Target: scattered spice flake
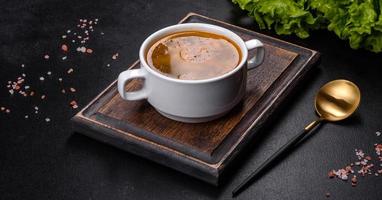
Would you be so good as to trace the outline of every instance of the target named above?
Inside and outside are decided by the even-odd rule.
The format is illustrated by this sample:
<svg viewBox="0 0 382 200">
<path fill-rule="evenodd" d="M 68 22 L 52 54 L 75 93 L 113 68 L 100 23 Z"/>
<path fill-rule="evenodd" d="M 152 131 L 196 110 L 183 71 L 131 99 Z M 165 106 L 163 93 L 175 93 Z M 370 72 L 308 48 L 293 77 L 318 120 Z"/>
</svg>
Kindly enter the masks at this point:
<svg viewBox="0 0 382 200">
<path fill-rule="evenodd" d="M 119 54 L 118 53 L 114 53 L 116 54 L 112 55 L 112 59 L 115 60 L 118 58 Z"/>
<path fill-rule="evenodd" d="M 50 122 L 51 121 L 50 118 L 45 118 L 46 123 L 47 122 Z"/>
<path fill-rule="evenodd" d="M 375 147 L 375 151 L 378 156 L 380 156 L 382 151 L 382 144 L 376 144 L 374 145 Z"/>
<path fill-rule="evenodd" d="M 16 93 L 17 93 L 25 97 L 26 96 L 27 96 L 26 92 L 22 89 L 25 88 L 23 85 L 25 80 L 22 76 L 20 76 L 14 81 L 8 81 L 8 84 L 5 86 L 8 88 L 8 92 L 12 95 Z M 28 86 L 26 87 L 28 88 L 30 87 Z"/>
<path fill-rule="evenodd" d="M 77 32 L 69 30 L 67 30 L 65 34 L 61 35 L 61 38 L 64 39 L 75 36 L 71 38 L 73 43 L 80 42 L 83 44 L 90 40 L 91 34 L 94 30 L 94 28 L 98 21 L 97 17 L 95 20 L 84 19 L 80 20 L 81 24 L 76 25 L 82 29 L 81 32 Z M 15 94 L 19 94 L 25 97 L 28 96 L 34 96 L 35 92 L 30 89 L 32 88 L 28 85 L 23 85 L 26 74 L 22 73 L 20 77 L 18 77 L 16 81 L 8 81 L 8 85 L 6 85 L 8 91 L 11 95 Z M 94 52 L 92 48 L 80 47 L 79 51 L 90 54 Z M 66 43 L 61 45 L 61 50 L 65 52 L 69 51 L 69 47 Z M 4 107 L 0 107 L 1 111 L 8 113 L 12 111 L 8 108 Z M 71 103 L 72 108 L 74 109 L 78 108 L 77 102 L 73 101 Z M 47 60 L 51 58 L 49 54 L 46 54 L 42 57 Z M 112 57 L 114 60 L 118 58 L 119 54 L 115 53 Z M 43 94 L 39 97 L 42 99 L 45 99 L 47 95 Z M 36 115 L 39 111 L 37 106 L 34 107 Z M 71 92 L 76 92 L 76 88 L 69 88 Z M 68 75 L 74 71 L 72 68 L 68 70 Z M 44 81 L 45 77 L 41 76 L 38 80 Z M 29 115 L 24 115 L 24 119 L 29 119 Z M 64 56 L 61 60 L 66 60 L 68 56 Z M 25 64 L 21 64 L 21 68 L 25 68 Z M 47 73 L 49 76 L 53 73 L 49 71 Z M 57 79 L 61 82 L 64 80 L 61 78 Z M 45 121 L 50 121 L 50 118 L 46 118 Z M 105 35 L 102 31 L 100 35 Z M 65 93 L 65 89 L 61 90 Z M 81 39 L 77 41 L 76 39 Z M 107 65 L 110 66 L 110 64 Z"/>
<path fill-rule="evenodd" d="M 77 102 L 74 100 L 73 99 L 70 103 L 70 105 L 73 109 L 77 109 L 78 107 Z"/>
<path fill-rule="evenodd" d="M 65 52 L 69 51 L 68 50 L 68 46 L 66 44 L 62 44 L 61 49 Z"/>
<path fill-rule="evenodd" d="M 329 171 L 328 176 L 330 178 L 334 178 L 336 175 L 334 170 L 330 170 L 332 171 Z"/>
<path fill-rule="evenodd" d="M 373 161 L 373 160 L 371 156 L 367 155 L 360 149 L 355 149 L 355 154 L 357 157 L 358 161 L 353 163 L 352 163 L 344 168 L 337 170 L 332 170 L 328 172 L 328 177 L 331 178 L 337 177 L 338 178 L 345 181 L 349 179 L 348 178 L 352 173 L 351 184 L 354 188 L 357 184 L 357 176 L 356 176 L 354 171 L 352 168 L 353 166 L 358 168 L 357 173 L 363 176 L 371 175 L 378 176 L 382 173 L 382 169 L 376 170 L 375 169 L 373 173 L 374 163 L 368 163 Z M 380 155 L 382 151 L 382 144 L 374 144 L 375 150 L 375 151 L 378 156 L 379 161 L 382 162 L 382 156 L 380 156 Z M 382 167 L 382 163 L 378 163 L 380 164 L 378 165 Z"/>
<path fill-rule="evenodd" d="M 355 175 L 354 174 L 351 180 L 351 183 L 354 188 L 357 184 L 357 176 Z"/>
<path fill-rule="evenodd" d="M 77 50 L 79 52 L 85 53 L 87 50 L 88 49 L 84 46 L 80 47 L 77 47 L 76 51 Z"/>
<path fill-rule="evenodd" d="M 70 74 L 74 71 L 73 68 L 71 68 L 66 72 L 69 74 Z"/>
<path fill-rule="evenodd" d="M 64 95 L 66 93 L 65 89 L 62 89 L 61 91 Z"/>
<path fill-rule="evenodd" d="M 107 64 L 107 67 L 110 67 L 110 64 Z"/>
<path fill-rule="evenodd" d="M 374 133 L 377 135 L 375 136 L 379 137 L 381 134 L 381 133 L 382 132 L 378 131 Z"/>
</svg>

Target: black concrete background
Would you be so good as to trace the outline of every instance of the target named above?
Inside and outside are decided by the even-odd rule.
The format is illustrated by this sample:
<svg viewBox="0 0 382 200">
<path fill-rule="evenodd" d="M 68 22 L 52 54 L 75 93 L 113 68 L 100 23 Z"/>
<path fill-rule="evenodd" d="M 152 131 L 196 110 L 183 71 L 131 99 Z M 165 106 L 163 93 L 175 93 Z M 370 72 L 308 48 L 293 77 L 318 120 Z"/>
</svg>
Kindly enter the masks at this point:
<svg viewBox="0 0 382 200">
<path fill-rule="evenodd" d="M 70 119 L 76 113 L 67 104 L 73 98 L 77 99 L 81 108 L 116 78 L 118 74 L 138 58 L 138 49 L 144 38 L 156 30 L 176 23 L 189 12 L 195 12 L 258 31 L 257 26 L 239 9 L 229 1 L 223 0 L 208 1 L 196 0 L 165 0 L 93 1 L 87 0 L 75 1 L 31 0 L 27 1 L 0 1 L 0 105 L 11 107 L 11 114 L 0 113 L 0 199 L 226 199 L 230 199 L 231 190 L 261 163 L 308 123 L 316 118 L 313 105 L 315 92 L 326 82 L 338 78 L 346 78 L 358 84 L 362 92 L 362 102 L 357 114 L 347 121 L 334 124 L 326 124 L 283 161 L 236 199 L 326 199 L 325 192 L 331 192 L 331 199 L 380 199 L 382 195 L 381 184 L 382 177 L 359 178 L 359 185 L 353 189 L 349 182 L 327 179 L 327 172 L 331 169 L 338 169 L 355 160 L 354 149 L 359 147 L 374 157 L 373 143 L 381 142 L 382 137 L 376 137 L 375 132 L 382 129 L 382 83 L 381 78 L 382 56 L 361 50 L 351 50 L 346 43 L 327 31 L 315 31 L 309 39 L 304 40 L 291 36 L 278 36 L 269 31 L 261 32 L 320 51 L 323 60 L 316 70 L 312 71 L 259 133 L 251 145 L 229 172 L 223 185 L 217 188 L 167 168 L 91 139 L 74 132 Z M 90 56 L 74 54 L 65 62 L 61 60 L 60 37 L 68 29 L 73 29 L 80 18 L 100 18 L 95 37 L 89 44 L 94 50 L 94 54 Z M 13 80 L 24 71 L 34 86 L 49 95 L 45 103 L 16 96 L 11 97 L 5 87 L 8 80 Z M 76 87 L 77 93 L 68 95 L 59 94 L 60 86 L 56 79 L 72 65 L 77 67 L 70 79 L 65 79 L 65 85 Z M 25 120 L 24 115 L 33 111 L 34 104 L 40 105 L 40 114 Z M 52 71 L 52 77 L 42 83 L 37 78 L 48 70 Z M 111 54 L 119 52 L 119 60 L 111 61 Z M 49 62 L 43 59 L 45 52 L 52 56 Z M 52 118 L 50 124 L 43 121 L 46 116 Z M 19 66 L 23 63 L 27 66 L 23 69 Z"/>
</svg>

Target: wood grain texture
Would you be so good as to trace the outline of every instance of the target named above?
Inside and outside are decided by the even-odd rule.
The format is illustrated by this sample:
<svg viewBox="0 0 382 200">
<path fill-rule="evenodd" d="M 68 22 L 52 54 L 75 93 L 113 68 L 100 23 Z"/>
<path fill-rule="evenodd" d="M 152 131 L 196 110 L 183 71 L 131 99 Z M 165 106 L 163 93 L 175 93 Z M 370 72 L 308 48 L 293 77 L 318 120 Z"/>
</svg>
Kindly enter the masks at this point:
<svg viewBox="0 0 382 200">
<path fill-rule="evenodd" d="M 219 119 L 209 122 L 197 124 L 189 124 L 173 121 L 162 116 L 145 101 L 125 101 L 120 98 L 116 88 L 115 81 L 73 118 L 82 133 L 115 146 L 173 168 L 213 184 L 217 184 L 221 174 L 245 145 L 249 142 L 255 133 L 306 72 L 318 60 L 319 56 L 317 52 L 264 35 L 202 16 L 190 13 L 180 23 L 197 22 L 215 24 L 232 30 L 245 40 L 256 38 L 260 40 L 265 44 L 266 56 L 261 66 L 248 72 L 247 89 L 245 97 L 242 102 L 226 115 Z M 130 91 L 135 90 L 141 86 L 141 80 L 132 80 L 125 88 Z M 138 61 L 129 68 L 139 67 Z M 254 55 L 254 51 L 250 51 L 249 56 Z"/>
</svg>

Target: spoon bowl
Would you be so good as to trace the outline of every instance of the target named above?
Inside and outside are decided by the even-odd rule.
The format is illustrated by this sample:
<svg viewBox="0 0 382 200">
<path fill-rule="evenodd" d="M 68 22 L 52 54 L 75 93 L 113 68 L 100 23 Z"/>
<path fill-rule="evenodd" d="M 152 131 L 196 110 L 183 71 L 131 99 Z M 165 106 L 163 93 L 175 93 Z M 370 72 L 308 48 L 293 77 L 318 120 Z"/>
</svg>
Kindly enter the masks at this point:
<svg viewBox="0 0 382 200">
<path fill-rule="evenodd" d="M 329 121 L 337 121 L 342 120 L 348 117 L 355 112 L 360 103 L 361 95 L 359 88 L 353 83 L 347 80 L 335 80 L 326 84 L 321 88 L 317 94 L 315 102 L 315 107 L 318 114 L 322 119 Z"/>
</svg>

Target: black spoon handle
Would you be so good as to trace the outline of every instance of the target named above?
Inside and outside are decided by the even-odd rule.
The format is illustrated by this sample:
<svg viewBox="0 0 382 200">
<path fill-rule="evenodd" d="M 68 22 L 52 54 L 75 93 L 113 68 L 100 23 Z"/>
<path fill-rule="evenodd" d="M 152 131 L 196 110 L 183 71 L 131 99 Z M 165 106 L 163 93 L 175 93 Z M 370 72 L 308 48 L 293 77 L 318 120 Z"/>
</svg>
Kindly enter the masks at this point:
<svg viewBox="0 0 382 200">
<path fill-rule="evenodd" d="M 297 143 L 301 141 L 301 139 L 305 137 L 310 131 L 322 121 L 322 119 L 318 119 L 310 124 L 302 131 L 291 139 L 289 142 L 284 145 L 276 152 L 262 164 L 252 173 L 238 186 L 234 189 L 232 193 L 232 197 L 233 197 L 237 196 L 240 192 L 247 188 L 255 179 L 259 177 L 264 170 L 275 161 L 282 158 L 280 157 L 286 152 L 294 147 Z"/>
</svg>

